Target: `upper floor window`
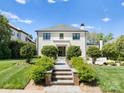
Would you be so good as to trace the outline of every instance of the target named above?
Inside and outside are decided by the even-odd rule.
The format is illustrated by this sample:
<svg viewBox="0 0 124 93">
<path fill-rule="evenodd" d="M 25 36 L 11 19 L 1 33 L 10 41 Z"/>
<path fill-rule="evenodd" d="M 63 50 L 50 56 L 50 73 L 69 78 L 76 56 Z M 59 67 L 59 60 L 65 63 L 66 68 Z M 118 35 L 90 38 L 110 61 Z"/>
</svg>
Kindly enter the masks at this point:
<svg viewBox="0 0 124 93">
<path fill-rule="evenodd" d="M 50 40 L 51 36 L 51 34 L 49 33 L 43 33 L 43 40 Z"/>
<path fill-rule="evenodd" d="M 28 37 L 25 37 L 25 41 L 29 41 Z"/>
<path fill-rule="evenodd" d="M 18 40 L 19 39 L 21 39 L 21 33 L 17 33 Z"/>
<path fill-rule="evenodd" d="M 80 40 L 80 33 L 73 33 L 73 40 Z"/>
<path fill-rule="evenodd" d="M 62 33 L 60 33 L 60 37 L 59 35 L 60 39 L 62 39 L 64 38 L 64 34 Z"/>
<path fill-rule="evenodd" d="M 16 35 L 15 34 L 14 30 L 13 32 L 12 30 L 12 36 Z"/>
</svg>

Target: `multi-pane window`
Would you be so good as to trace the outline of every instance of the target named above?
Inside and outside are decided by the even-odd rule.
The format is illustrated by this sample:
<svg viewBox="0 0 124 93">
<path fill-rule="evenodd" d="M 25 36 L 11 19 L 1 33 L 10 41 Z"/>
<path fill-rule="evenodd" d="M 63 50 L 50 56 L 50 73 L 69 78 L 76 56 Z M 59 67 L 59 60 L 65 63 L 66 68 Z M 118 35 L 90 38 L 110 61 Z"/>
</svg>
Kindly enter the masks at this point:
<svg viewBox="0 0 124 93">
<path fill-rule="evenodd" d="M 13 32 L 12 30 L 12 36 L 16 35 L 15 34 L 14 30 Z"/>
<path fill-rule="evenodd" d="M 80 40 L 80 33 L 73 33 L 73 40 Z"/>
<path fill-rule="evenodd" d="M 51 34 L 49 33 L 43 33 L 43 40 L 50 40 L 51 36 Z"/>
<path fill-rule="evenodd" d="M 62 33 L 60 33 L 60 39 L 63 39 L 64 38 L 64 34 Z"/>
<path fill-rule="evenodd" d="M 17 33 L 18 40 L 19 39 L 21 39 L 21 33 Z"/>
</svg>

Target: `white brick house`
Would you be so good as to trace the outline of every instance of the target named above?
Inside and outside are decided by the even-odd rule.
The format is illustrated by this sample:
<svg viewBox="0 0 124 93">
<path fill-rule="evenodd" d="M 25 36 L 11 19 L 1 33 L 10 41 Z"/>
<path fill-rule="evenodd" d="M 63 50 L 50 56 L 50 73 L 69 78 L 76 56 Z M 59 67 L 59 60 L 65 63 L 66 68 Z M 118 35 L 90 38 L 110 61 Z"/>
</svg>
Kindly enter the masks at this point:
<svg viewBox="0 0 124 93">
<path fill-rule="evenodd" d="M 58 47 L 59 51 L 58 57 L 59 56 L 66 56 L 66 52 L 69 46 L 73 45 L 78 46 L 80 46 L 80 48 L 82 52 L 82 55 L 85 59 L 86 57 L 86 33 L 87 31 L 83 29 L 73 27 L 64 25 L 60 25 L 56 26 L 49 28 L 35 31 L 37 32 L 37 43 L 36 41 L 37 47 L 37 51 L 38 55 L 42 55 L 41 52 L 42 47 L 46 45 L 53 45 L 57 47 Z M 83 23 L 81 28 L 85 28 L 84 27 Z"/>
</svg>

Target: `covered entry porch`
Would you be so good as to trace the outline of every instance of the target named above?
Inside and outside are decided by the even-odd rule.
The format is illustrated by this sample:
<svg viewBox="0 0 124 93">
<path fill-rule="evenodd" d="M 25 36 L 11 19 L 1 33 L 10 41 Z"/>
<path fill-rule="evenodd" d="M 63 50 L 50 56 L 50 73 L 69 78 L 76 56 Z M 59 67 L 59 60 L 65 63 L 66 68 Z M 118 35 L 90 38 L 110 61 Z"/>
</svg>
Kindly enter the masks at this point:
<svg viewBox="0 0 124 93">
<path fill-rule="evenodd" d="M 57 49 L 58 47 L 58 57 L 66 57 L 67 53 L 67 50 L 70 45 L 70 41 L 68 40 L 54 40 L 54 44 L 55 42 Z"/>
</svg>

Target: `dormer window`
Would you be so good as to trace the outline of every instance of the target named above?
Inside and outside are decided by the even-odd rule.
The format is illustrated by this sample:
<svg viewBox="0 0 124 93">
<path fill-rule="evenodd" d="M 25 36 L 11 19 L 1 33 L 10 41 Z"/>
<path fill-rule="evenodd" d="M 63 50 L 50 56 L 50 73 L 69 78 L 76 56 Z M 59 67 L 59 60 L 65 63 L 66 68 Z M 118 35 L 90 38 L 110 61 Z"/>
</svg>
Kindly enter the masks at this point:
<svg viewBox="0 0 124 93">
<path fill-rule="evenodd" d="M 60 37 L 59 35 L 60 39 L 64 39 L 64 34 L 62 33 L 60 33 Z"/>
</svg>

